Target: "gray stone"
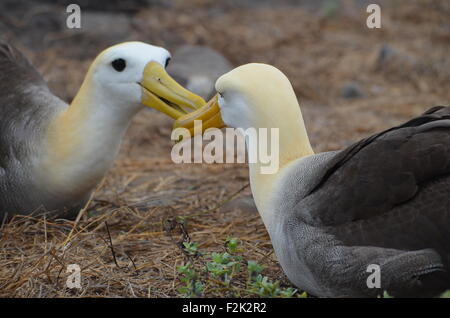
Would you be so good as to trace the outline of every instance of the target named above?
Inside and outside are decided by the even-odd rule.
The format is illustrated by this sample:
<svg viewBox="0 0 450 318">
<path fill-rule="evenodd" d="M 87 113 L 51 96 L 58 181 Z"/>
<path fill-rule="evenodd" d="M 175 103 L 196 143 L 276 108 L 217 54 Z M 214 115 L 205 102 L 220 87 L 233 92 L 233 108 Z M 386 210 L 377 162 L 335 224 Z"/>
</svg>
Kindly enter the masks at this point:
<svg viewBox="0 0 450 318">
<path fill-rule="evenodd" d="M 226 58 L 216 51 L 208 47 L 200 46 L 182 46 L 172 55 L 172 60 L 167 69 L 168 73 L 183 86 L 206 99 L 207 100 L 215 94 L 214 84 L 218 77 L 232 69 L 231 65 Z"/>
<path fill-rule="evenodd" d="M 220 211 L 223 212 L 238 210 L 248 213 L 253 214 L 257 214 L 258 212 L 257 208 L 252 195 L 243 195 L 228 202 L 221 207 Z"/>
<path fill-rule="evenodd" d="M 344 84 L 341 90 L 341 96 L 345 98 L 356 98 L 363 97 L 364 95 L 363 91 L 359 84 L 354 82 L 348 82 Z"/>
<path fill-rule="evenodd" d="M 378 51 L 376 57 L 375 55 L 374 67 L 376 71 L 386 70 L 393 71 L 403 72 L 409 69 L 414 69 L 418 64 L 416 58 L 411 55 L 393 48 L 387 44 L 383 44 Z"/>
</svg>

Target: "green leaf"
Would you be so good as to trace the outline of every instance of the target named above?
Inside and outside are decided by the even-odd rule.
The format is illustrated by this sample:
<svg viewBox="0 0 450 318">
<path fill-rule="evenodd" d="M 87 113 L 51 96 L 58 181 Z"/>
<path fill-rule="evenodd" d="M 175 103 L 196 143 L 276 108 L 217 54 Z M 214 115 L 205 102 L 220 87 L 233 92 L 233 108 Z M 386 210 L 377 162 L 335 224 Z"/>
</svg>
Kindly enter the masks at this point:
<svg viewBox="0 0 450 318">
<path fill-rule="evenodd" d="M 238 240 L 235 238 L 228 238 L 226 244 L 226 246 L 229 252 L 232 254 L 236 252 L 238 244 Z"/>
</svg>

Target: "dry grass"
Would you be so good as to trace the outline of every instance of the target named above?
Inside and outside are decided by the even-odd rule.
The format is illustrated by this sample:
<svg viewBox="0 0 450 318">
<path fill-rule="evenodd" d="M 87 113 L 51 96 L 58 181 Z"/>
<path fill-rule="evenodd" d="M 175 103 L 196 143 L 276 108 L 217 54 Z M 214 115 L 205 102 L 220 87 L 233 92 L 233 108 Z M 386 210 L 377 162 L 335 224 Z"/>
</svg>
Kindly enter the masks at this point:
<svg viewBox="0 0 450 318">
<path fill-rule="evenodd" d="M 178 280 L 176 267 L 187 261 L 179 245 L 185 241 L 197 241 L 203 251 L 221 251 L 228 236 L 239 236 L 246 258 L 258 261 L 272 269 L 267 272 L 274 277 L 282 276 L 272 256 L 271 244 L 257 214 L 244 215 L 236 211 L 223 212 L 220 208 L 225 202 L 247 190 L 248 186 L 244 177 L 236 179 L 234 169 L 211 169 L 211 176 L 202 180 L 188 179 L 176 173 L 166 178 L 148 180 L 147 176 L 158 167 L 157 163 L 151 161 L 144 170 L 140 164 L 136 173 L 125 182 L 114 185 L 107 182 L 96 193 L 88 208 L 80 213 L 80 221 L 49 220 L 44 216 L 17 216 L 2 226 L 1 235 L 0 297 L 65 297 L 69 296 L 112 297 L 177 297 Z M 65 288 L 67 274 L 66 269 L 69 264 L 78 264 L 82 270 L 83 287 L 81 291 Z M 217 186 L 218 178 L 235 179 L 227 189 Z M 125 167 L 117 167 L 114 172 L 128 177 L 130 171 Z M 200 167 L 194 167 L 187 175 L 195 175 Z M 141 191 L 152 195 L 141 196 Z M 139 177 L 145 181 L 135 183 Z M 180 217 L 187 221 L 180 223 Z M 123 187 L 129 181 L 129 187 Z"/>
<path fill-rule="evenodd" d="M 138 39 L 173 49 L 180 44 L 207 44 L 222 52 L 236 65 L 256 61 L 274 64 L 286 72 L 301 100 L 307 126 L 313 145 L 317 151 L 338 149 L 362 137 L 401 122 L 437 104 L 449 104 L 450 70 L 448 56 L 450 46 L 448 15 L 450 11 L 447 1 L 394 1 L 383 7 L 383 29 L 371 31 L 364 27 L 366 13 L 346 1 L 341 11 L 330 16 L 307 11 L 300 7 L 246 8 L 234 9 L 224 1 L 203 1 L 177 4 L 170 8 L 141 9 L 128 17 L 133 21 L 127 34 L 110 40 L 88 32 L 74 35 L 65 30 L 46 33 L 40 43 L 21 46 L 38 66 L 56 93 L 68 101 L 73 97 L 92 58 L 110 42 Z M 252 209 L 224 204 L 231 198 L 248 197 L 248 173 L 245 165 L 174 165 L 170 159 L 170 120 L 161 115 L 145 111 L 136 118 L 127 135 L 115 166 L 98 189 L 78 221 L 50 220 L 43 216 L 17 216 L 0 226 L 0 297 L 179 297 L 180 282 L 176 268 L 187 260 L 179 246 L 182 241 L 191 240 L 199 243 L 202 251 L 222 251 L 225 240 L 230 236 L 239 238 L 245 260 L 255 260 L 266 266 L 265 275 L 284 284 L 289 284 L 275 259 L 269 238 L 259 217 Z M 25 20 L 6 16 L 2 21 L 3 33 L 20 43 L 32 37 L 31 15 L 37 14 L 35 9 Z M 82 269 L 82 290 L 65 289 L 67 264 L 79 264 Z M 339 95 L 345 81 L 358 81 L 366 96 L 350 100 Z M 402 55 L 379 66 L 377 60 L 379 49 L 386 43 Z M 187 219 L 187 224 L 179 224 L 180 216 Z M 59 12 L 57 6 L 48 9 Z"/>
</svg>

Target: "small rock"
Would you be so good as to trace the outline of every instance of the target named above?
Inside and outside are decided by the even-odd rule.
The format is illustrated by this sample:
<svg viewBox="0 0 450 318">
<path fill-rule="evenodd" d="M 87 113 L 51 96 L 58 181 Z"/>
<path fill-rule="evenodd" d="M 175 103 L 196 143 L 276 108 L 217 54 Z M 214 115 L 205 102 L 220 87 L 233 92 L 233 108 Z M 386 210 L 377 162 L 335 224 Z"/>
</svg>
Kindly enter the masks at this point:
<svg viewBox="0 0 450 318">
<path fill-rule="evenodd" d="M 359 84 L 354 82 L 349 82 L 345 84 L 344 85 L 341 90 L 341 96 L 345 98 L 357 98 L 365 96 Z"/>
<path fill-rule="evenodd" d="M 403 72 L 409 69 L 409 70 L 414 69 L 417 65 L 417 60 L 412 56 L 400 51 L 393 48 L 387 44 L 383 44 L 376 54 L 375 59 L 373 63 L 376 71 L 385 70 Z"/>
<path fill-rule="evenodd" d="M 376 62 L 379 66 L 380 65 L 384 63 L 388 60 L 392 58 L 397 54 L 395 52 L 389 45 L 385 44 L 379 50 Z"/>
<path fill-rule="evenodd" d="M 218 77 L 231 70 L 232 67 L 228 60 L 218 52 L 208 47 L 200 46 L 190 46 L 183 46 L 176 50 L 172 57 L 172 60 L 167 69 L 168 73 L 183 86 L 204 98 L 206 100 L 210 99 L 215 93 L 214 84 Z"/>
<path fill-rule="evenodd" d="M 221 211 L 224 212 L 236 210 L 238 210 L 252 214 L 254 213 L 258 213 L 254 200 L 252 196 L 253 195 L 244 195 L 246 196 L 241 196 L 228 202 L 221 207 Z"/>
</svg>

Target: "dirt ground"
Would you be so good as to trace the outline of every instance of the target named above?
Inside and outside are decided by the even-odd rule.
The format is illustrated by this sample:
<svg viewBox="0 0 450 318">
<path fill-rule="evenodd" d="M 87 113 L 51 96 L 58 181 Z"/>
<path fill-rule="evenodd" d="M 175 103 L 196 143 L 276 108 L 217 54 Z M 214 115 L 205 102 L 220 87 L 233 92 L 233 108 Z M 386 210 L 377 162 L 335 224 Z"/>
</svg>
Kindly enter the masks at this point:
<svg viewBox="0 0 450 318">
<path fill-rule="evenodd" d="M 79 0 L 86 25 L 79 31 L 65 29 L 65 5 L 74 1 L 6 1 L 0 3 L 0 34 L 21 49 L 41 71 L 54 93 L 69 102 L 74 96 L 90 63 L 98 53 L 109 45 L 128 40 L 139 40 L 173 49 L 185 44 L 210 46 L 223 54 L 234 66 L 250 62 L 265 62 L 280 68 L 291 79 L 300 102 L 311 141 L 316 152 L 340 149 L 365 136 L 400 123 L 435 105 L 450 105 L 450 1 L 404 0 L 382 1 L 382 29 L 366 28 L 366 1 L 225 1 L 209 0 L 175 1 L 109 1 L 107 5 L 98 6 Z M 222 251 L 227 237 L 238 237 L 243 262 L 254 259 L 265 266 L 264 275 L 286 287 L 290 284 L 276 261 L 269 238 L 259 217 L 251 203 L 246 165 L 228 164 L 174 164 L 171 160 L 171 119 L 145 109 L 135 119 L 130 127 L 115 165 L 95 193 L 79 221 L 51 220 L 41 217 L 18 217 L 0 226 L 0 297 L 180 297 L 180 281 L 177 267 L 188 260 L 178 244 L 183 240 L 197 242 L 202 251 Z M 82 290 L 65 288 L 67 264 L 80 264 L 82 271 Z M 206 291 L 203 296 L 217 296 Z M 246 278 L 237 276 L 237 282 Z"/>
</svg>

